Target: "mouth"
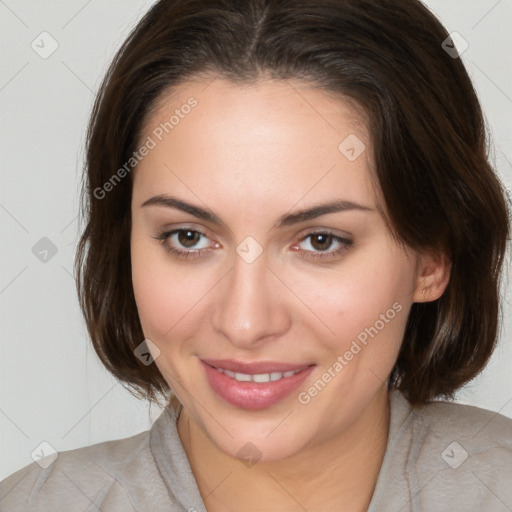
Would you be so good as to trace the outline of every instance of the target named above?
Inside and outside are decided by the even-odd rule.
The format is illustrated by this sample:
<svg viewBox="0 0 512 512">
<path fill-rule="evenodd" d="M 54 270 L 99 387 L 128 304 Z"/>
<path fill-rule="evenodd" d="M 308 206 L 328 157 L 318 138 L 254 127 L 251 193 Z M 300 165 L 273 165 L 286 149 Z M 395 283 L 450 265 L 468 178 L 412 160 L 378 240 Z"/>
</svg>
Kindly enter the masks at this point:
<svg viewBox="0 0 512 512">
<path fill-rule="evenodd" d="M 314 368 L 315 364 L 300 364 L 273 362 L 262 362 L 248 363 L 229 360 L 200 360 L 206 374 L 206 378 L 213 391 L 225 401 L 234 406 L 242 409 L 257 410 L 267 408 L 284 399 L 305 380 Z"/>
</svg>

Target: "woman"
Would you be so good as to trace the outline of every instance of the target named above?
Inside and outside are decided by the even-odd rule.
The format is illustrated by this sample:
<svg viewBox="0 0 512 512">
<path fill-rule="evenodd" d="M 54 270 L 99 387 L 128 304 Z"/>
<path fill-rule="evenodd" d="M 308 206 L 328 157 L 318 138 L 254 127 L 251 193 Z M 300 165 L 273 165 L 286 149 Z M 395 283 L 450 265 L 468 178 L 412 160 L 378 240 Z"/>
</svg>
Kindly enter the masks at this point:
<svg viewBox="0 0 512 512">
<path fill-rule="evenodd" d="M 512 420 L 489 411 L 444 401 L 482 370 L 496 346 L 500 300 L 499 287 L 510 222 L 503 188 L 486 158 L 483 116 L 472 85 L 451 38 L 436 18 L 417 0 L 209 0 L 161 0 L 152 7 L 119 51 L 98 94 L 89 127 L 84 213 L 88 222 L 77 252 L 78 292 L 93 344 L 105 367 L 140 396 L 155 400 L 163 396 L 168 405 L 148 433 L 62 453 L 45 468 L 33 463 L 1 483 L 5 510 L 85 510 L 292 511 L 505 510 L 512 507 Z"/>
</svg>

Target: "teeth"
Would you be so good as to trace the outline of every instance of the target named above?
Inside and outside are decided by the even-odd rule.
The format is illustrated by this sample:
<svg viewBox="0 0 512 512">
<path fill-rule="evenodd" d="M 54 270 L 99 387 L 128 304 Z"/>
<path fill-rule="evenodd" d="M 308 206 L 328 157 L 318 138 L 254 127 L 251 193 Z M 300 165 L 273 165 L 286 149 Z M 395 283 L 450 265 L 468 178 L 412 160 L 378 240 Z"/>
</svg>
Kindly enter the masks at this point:
<svg viewBox="0 0 512 512">
<path fill-rule="evenodd" d="M 236 373 L 235 375 L 235 379 L 239 381 L 251 381 L 251 375 L 240 373 Z"/>
<path fill-rule="evenodd" d="M 269 382 L 270 380 L 270 374 L 256 374 L 252 376 L 252 380 L 255 382 L 263 383 L 265 382 Z"/>
<path fill-rule="evenodd" d="M 229 377 L 233 378 L 241 382 L 248 382 L 267 383 L 267 382 L 280 380 L 283 378 L 291 377 L 303 369 L 299 369 L 294 371 L 276 372 L 260 374 L 246 374 L 232 371 L 220 368 L 217 368 L 217 371 L 223 373 Z"/>
</svg>

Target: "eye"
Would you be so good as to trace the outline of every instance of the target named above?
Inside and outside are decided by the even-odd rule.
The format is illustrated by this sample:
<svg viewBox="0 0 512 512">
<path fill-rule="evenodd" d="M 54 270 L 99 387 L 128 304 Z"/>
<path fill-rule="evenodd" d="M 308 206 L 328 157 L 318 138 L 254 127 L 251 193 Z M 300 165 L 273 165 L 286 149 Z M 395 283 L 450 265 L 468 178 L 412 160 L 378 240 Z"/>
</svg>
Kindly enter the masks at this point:
<svg viewBox="0 0 512 512">
<path fill-rule="evenodd" d="M 185 229 L 187 230 L 180 229 L 173 232 L 171 232 L 169 239 L 172 242 L 189 249 L 201 249 L 205 247 L 195 247 L 202 238 L 206 238 L 206 236 L 198 231 Z"/>
<path fill-rule="evenodd" d="M 208 243 L 209 239 L 205 234 L 199 231 L 185 228 L 181 228 L 170 231 L 158 233 L 154 238 L 160 240 L 166 251 L 179 258 L 185 259 L 198 257 L 206 253 L 211 252 L 212 248 L 212 244 Z"/>
<path fill-rule="evenodd" d="M 309 234 L 302 239 L 300 243 L 296 245 L 292 248 L 303 254 L 307 258 L 315 259 L 322 258 L 335 258 L 348 250 L 353 245 L 353 241 L 349 239 L 341 237 L 329 232 L 315 232 Z"/>
</svg>

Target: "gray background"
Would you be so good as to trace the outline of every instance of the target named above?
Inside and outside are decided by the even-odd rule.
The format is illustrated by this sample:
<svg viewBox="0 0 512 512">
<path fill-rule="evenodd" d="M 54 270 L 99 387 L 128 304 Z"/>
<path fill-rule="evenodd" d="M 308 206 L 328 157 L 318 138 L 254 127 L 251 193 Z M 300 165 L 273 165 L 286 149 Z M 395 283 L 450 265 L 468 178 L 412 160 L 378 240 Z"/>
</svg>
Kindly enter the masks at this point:
<svg viewBox="0 0 512 512">
<path fill-rule="evenodd" d="M 0 0 L 2 61 L 0 70 L 1 150 L 0 232 L 2 237 L 0 282 L 1 354 L 0 383 L 0 479 L 31 462 L 31 455 L 44 441 L 59 451 L 132 435 L 148 428 L 160 410 L 137 401 L 102 368 L 89 342 L 78 305 L 72 273 L 74 252 L 80 229 L 77 221 L 78 199 L 85 129 L 94 94 L 113 54 L 136 22 L 153 2 L 140 0 L 49 0 L 42 2 L 23 0 Z M 440 18 L 450 32 L 457 30 L 470 45 L 463 57 L 480 96 L 493 138 L 493 159 L 507 187 L 512 190 L 512 90 L 510 49 L 512 45 L 512 0 L 428 0 L 427 4 Z M 491 409 L 512 417 L 512 348 L 511 287 L 507 283 L 504 321 L 498 348 L 486 371 L 458 393 L 458 401 Z M 509 284 L 511 264 L 507 259 L 507 279 Z M 59 46 L 49 57 L 52 44 Z"/>
</svg>

